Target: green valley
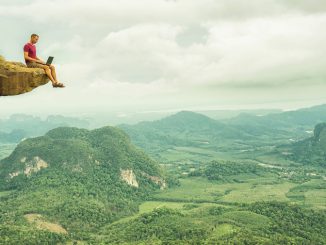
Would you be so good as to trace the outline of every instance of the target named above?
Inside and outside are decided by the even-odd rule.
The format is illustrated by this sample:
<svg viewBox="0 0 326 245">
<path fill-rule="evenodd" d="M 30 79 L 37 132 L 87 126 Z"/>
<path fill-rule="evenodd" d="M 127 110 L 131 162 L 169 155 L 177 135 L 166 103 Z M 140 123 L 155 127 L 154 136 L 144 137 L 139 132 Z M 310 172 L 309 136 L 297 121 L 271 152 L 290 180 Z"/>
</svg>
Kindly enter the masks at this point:
<svg viewBox="0 0 326 245">
<path fill-rule="evenodd" d="M 156 121 L 143 122 L 133 125 L 108 126 L 92 130 L 73 127 L 57 127 L 40 136 L 26 139 L 17 144 L 2 144 L 0 167 L 0 244 L 325 244 L 326 220 L 326 172 L 324 165 L 326 152 L 325 143 L 325 123 L 311 123 L 323 120 L 322 114 L 312 113 L 325 107 L 305 109 L 304 114 L 315 115 L 305 122 L 299 111 L 293 112 L 290 118 L 287 112 L 259 117 L 252 116 L 217 121 L 199 113 L 183 111 Z M 272 125 L 266 125 L 264 120 L 277 120 Z M 247 124 L 254 121 L 252 129 L 246 128 Z"/>
</svg>

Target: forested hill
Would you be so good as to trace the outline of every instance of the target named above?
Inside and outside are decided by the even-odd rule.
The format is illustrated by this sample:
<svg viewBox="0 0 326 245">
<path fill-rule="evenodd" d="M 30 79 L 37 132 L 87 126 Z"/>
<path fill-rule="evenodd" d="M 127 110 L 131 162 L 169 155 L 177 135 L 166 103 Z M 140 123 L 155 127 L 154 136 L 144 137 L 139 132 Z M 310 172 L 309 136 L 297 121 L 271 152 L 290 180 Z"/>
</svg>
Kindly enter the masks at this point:
<svg viewBox="0 0 326 245">
<path fill-rule="evenodd" d="M 147 121 L 141 122 L 135 125 L 128 125 L 125 124 L 117 125 L 123 128 L 129 129 L 129 126 L 132 128 L 142 130 L 146 129 L 149 130 L 158 130 L 164 134 L 169 133 L 171 134 L 182 133 L 190 135 L 190 134 L 195 135 L 201 133 L 202 137 L 212 134 L 217 137 L 230 138 L 235 139 L 239 137 L 245 137 L 249 135 L 238 129 L 232 126 L 227 125 L 202 114 L 190 111 L 181 111 L 177 113 L 159 120 L 153 121 Z"/>
<path fill-rule="evenodd" d="M 188 111 L 181 111 L 173 115 L 158 120 L 141 122 L 134 125 L 123 124 L 117 125 L 117 126 L 125 131 L 131 136 L 132 142 L 144 149 L 149 153 L 161 152 L 162 150 L 170 148 L 174 146 L 197 146 L 201 147 L 208 144 L 213 145 L 221 144 L 226 140 L 234 141 L 240 139 L 248 139 L 253 137 L 251 135 L 233 126 L 230 126 L 208 117 L 199 113 Z"/>
<path fill-rule="evenodd" d="M 326 120 L 326 105 L 321 105 L 313 107 L 279 113 L 273 113 L 262 116 L 246 114 L 241 114 L 236 117 L 218 121 L 200 113 L 189 111 L 182 111 L 159 120 L 140 122 L 134 125 L 124 124 L 117 125 L 129 134 L 133 143 L 142 148 L 148 153 L 155 157 L 165 151 L 176 147 L 193 147 L 219 149 L 228 149 L 233 145 L 240 143 L 240 145 L 248 145 L 252 148 L 258 145 L 269 145 L 282 144 L 289 141 L 289 139 L 295 140 L 310 137 L 313 126 Z"/>
<path fill-rule="evenodd" d="M 138 210 L 138 203 L 143 200 L 154 190 L 162 189 L 167 187 L 167 183 L 158 164 L 142 151 L 131 144 L 128 135 L 120 129 L 109 126 L 89 131 L 85 129 L 63 127 L 51 130 L 44 136 L 24 140 L 16 148 L 10 156 L 0 161 L 1 192 L 6 191 L 11 193 L 1 198 L 0 207 L 0 229 L 7 234 L 12 232 L 12 238 L 16 236 L 15 230 L 26 231 L 26 237 L 35 236 L 35 231 L 26 222 L 28 215 L 59 224 L 66 230 L 67 234 L 75 233 L 81 237 L 88 232 L 126 215 L 130 215 Z"/>
<path fill-rule="evenodd" d="M 267 134 L 272 136 L 279 135 L 293 135 L 294 131 L 298 135 L 304 136 L 305 130 L 310 130 L 317 124 L 326 121 L 326 104 L 307 108 L 303 108 L 298 110 L 288 111 L 277 113 L 273 113 L 261 116 L 248 114 L 249 113 L 243 113 L 233 118 L 223 120 L 224 123 L 228 124 L 243 130 L 251 134 L 258 135 L 263 134 Z M 288 133 L 293 132 L 290 134 Z"/>
</svg>

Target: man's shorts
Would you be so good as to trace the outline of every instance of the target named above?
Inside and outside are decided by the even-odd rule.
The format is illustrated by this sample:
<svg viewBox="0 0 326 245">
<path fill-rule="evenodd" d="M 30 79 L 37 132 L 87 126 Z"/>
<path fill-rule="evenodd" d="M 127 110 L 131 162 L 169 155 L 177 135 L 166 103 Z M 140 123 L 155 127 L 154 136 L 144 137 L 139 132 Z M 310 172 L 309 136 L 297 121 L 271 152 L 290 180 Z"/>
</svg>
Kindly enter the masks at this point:
<svg viewBox="0 0 326 245">
<path fill-rule="evenodd" d="M 39 68 L 44 69 L 45 65 L 39 63 L 33 62 L 26 62 L 27 67 L 32 68 Z"/>
</svg>

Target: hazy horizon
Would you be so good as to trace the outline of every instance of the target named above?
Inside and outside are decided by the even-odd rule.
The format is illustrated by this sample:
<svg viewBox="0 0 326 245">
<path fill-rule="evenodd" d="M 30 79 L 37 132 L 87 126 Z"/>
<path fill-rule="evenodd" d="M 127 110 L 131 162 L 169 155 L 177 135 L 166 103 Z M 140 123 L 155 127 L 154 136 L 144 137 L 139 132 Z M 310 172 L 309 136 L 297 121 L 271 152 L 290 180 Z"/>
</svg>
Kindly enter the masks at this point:
<svg viewBox="0 0 326 245">
<path fill-rule="evenodd" d="M 161 119 L 177 113 L 181 111 L 189 111 L 196 112 L 209 117 L 216 120 L 222 120 L 236 117 L 241 113 L 247 113 L 260 116 L 266 115 L 274 113 L 280 113 L 288 111 L 292 111 L 311 108 L 311 107 L 302 107 L 288 110 L 283 110 L 279 108 L 270 108 L 248 109 L 232 109 L 226 110 L 208 108 L 204 109 L 194 109 L 192 110 L 182 109 L 155 111 L 131 112 L 96 112 L 80 114 L 63 114 L 47 113 L 49 114 L 36 113 L 32 114 L 28 113 L 22 113 L 0 114 L 0 120 L 5 120 L 9 119 L 13 116 L 18 115 L 22 115 L 34 117 L 44 120 L 51 116 L 63 116 L 69 118 L 73 118 L 80 119 L 88 121 L 90 128 L 96 128 L 105 126 L 109 125 L 112 126 L 116 126 L 122 124 L 135 124 L 142 121 L 153 121 Z M 318 106 L 325 106 L 326 104 L 311 106 L 313 107 Z"/>
</svg>

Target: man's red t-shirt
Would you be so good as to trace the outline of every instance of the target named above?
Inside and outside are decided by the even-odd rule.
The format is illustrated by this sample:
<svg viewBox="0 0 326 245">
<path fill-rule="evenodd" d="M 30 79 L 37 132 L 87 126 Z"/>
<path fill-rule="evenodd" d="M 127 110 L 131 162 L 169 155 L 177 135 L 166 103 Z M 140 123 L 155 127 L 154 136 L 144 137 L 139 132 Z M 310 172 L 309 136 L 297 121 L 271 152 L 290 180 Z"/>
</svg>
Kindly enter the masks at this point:
<svg viewBox="0 0 326 245">
<path fill-rule="evenodd" d="M 31 43 L 26 43 L 24 46 L 24 52 L 28 52 L 28 56 L 32 58 L 36 59 L 36 46 Z M 29 62 L 26 60 L 25 58 L 25 62 Z"/>
</svg>

